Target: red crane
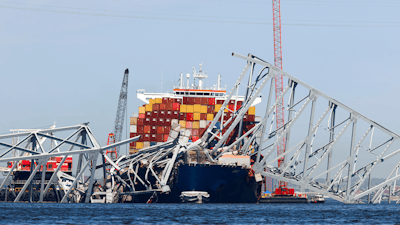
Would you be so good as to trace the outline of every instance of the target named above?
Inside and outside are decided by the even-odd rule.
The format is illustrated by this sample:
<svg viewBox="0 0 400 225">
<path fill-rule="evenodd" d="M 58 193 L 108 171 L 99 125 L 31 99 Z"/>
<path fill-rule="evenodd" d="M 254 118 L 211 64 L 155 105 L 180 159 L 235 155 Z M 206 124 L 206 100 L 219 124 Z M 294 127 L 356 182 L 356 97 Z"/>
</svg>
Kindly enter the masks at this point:
<svg viewBox="0 0 400 225">
<path fill-rule="evenodd" d="M 276 67 L 282 69 L 282 54 L 281 31 L 281 21 L 280 4 L 280 0 L 272 0 L 273 6 L 273 23 L 274 45 L 274 63 Z M 278 128 L 281 128 L 284 124 L 284 102 L 282 97 L 281 103 L 277 105 L 276 110 L 276 128 L 279 129 L 276 136 L 278 137 L 282 134 L 283 130 Z M 282 74 L 277 74 L 275 77 L 275 96 L 277 100 L 283 91 L 283 78 Z M 285 137 L 277 144 L 277 152 L 278 156 L 285 152 Z M 279 181 L 279 189 L 287 188 L 287 182 Z M 279 168 L 283 167 L 284 161 L 284 157 L 281 157 L 278 161 L 278 166 Z"/>
</svg>

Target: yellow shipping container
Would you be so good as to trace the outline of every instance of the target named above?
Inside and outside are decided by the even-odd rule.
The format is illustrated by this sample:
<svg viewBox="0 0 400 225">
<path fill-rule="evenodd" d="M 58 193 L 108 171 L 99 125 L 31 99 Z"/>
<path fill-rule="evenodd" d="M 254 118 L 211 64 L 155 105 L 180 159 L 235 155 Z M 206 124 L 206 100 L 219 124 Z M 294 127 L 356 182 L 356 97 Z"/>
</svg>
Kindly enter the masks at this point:
<svg viewBox="0 0 400 225">
<path fill-rule="evenodd" d="M 152 105 L 156 103 L 156 99 L 150 99 L 149 102 L 150 105 Z"/>
<path fill-rule="evenodd" d="M 130 117 L 130 125 L 137 125 L 137 117 Z"/>
<path fill-rule="evenodd" d="M 194 121 L 192 124 L 192 129 L 199 129 L 199 121 Z"/>
<path fill-rule="evenodd" d="M 139 107 L 139 114 L 145 114 L 145 107 Z"/>
<path fill-rule="evenodd" d="M 152 111 L 152 104 L 146 104 L 145 106 L 145 110 L 146 112 L 151 111 Z"/>
<path fill-rule="evenodd" d="M 162 99 L 160 98 L 156 98 L 155 101 L 156 105 L 158 103 L 162 103 Z"/>
<path fill-rule="evenodd" d="M 136 142 L 136 149 L 142 149 L 143 147 L 143 142 Z"/>
<path fill-rule="evenodd" d="M 181 121 L 180 119 L 179 124 L 181 126 L 181 130 L 183 128 L 186 128 L 186 121 L 182 120 Z"/>
<path fill-rule="evenodd" d="M 214 119 L 214 115 L 212 114 L 207 114 L 207 121 L 212 121 Z"/>
<path fill-rule="evenodd" d="M 248 111 L 248 115 L 255 115 L 255 106 L 251 106 L 253 107 L 250 107 Z"/>
<path fill-rule="evenodd" d="M 193 112 L 196 113 L 200 113 L 201 111 L 201 105 L 199 104 L 195 104 L 193 107 Z"/>
<path fill-rule="evenodd" d="M 194 113 L 193 116 L 193 120 L 195 121 L 199 121 L 200 119 L 200 113 Z"/>
<path fill-rule="evenodd" d="M 194 111 L 194 106 L 192 105 L 187 105 L 186 108 L 186 113 L 193 113 Z"/>
<path fill-rule="evenodd" d="M 201 108 L 201 112 L 199 113 L 207 113 L 207 105 L 202 105 Z"/>
<path fill-rule="evenodd" d="M 221 109 L 222 105 L 221 104 L 217 104 L 216 103 L 214 112 L 217 112 Z"/>
<path fill-rule="evenodd" d="M 187 111 L 187 105 L 180 105 L 180 112 L 182 113 L 186 113 Z"/>
</svg>

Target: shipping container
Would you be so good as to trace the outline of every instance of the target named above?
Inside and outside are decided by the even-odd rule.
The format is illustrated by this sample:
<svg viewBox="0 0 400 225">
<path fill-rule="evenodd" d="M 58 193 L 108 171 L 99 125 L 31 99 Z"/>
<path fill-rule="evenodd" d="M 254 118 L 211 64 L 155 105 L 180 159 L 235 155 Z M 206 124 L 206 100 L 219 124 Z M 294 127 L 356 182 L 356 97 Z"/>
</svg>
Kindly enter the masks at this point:
<svg viewBox="0 0 400 225">
<path fill-rule="evenodd" d="M 192 136 L 191 139 L 192 137 L 192 142 L 194 142 L 200 139 L 199 136 Z"/>
<path fill-rule="evenodd" d="M 156 142 L 157 140 L 157 134 L 151 134 L 150 141 L 152 142 Z"/>
<path fill-rule="evenodd" d="M 149 104 L 152 105 L 156 103 L 155 99 L 149 99 Z"/>
<path fill-rule="evenodd" d="M 146 112 L 151 111 L 152 111 L 152 105 L 150 104 L 146 104 L 145 106 L 145 110 Z"/>
<path fill-rule="evenodd" d="M 157 134 L 157 142 L 163 142 L 164 136 L 164 134 Z"/>
<path fill-rule="evenodd" d="M 201 103 L 199 104 L 204 105 L 208 105 L 208 98 L 201 98 Z"/>
<path fill-rule="evenodd" d="M 133 133 L 137 133 L 137 125 L 130 125 L 130 132 Z"/>
<path fill-rule="evenodd" d="M 158 117 L 155 117 L 151 118 L 151 125 L 157 125 L 158 123 Z"/>
<path fill-rule="evenodd" d="M 130 133 L 130 138 L 132 138 L 138 135 L 136 134 L 138 133 Z"/>
<path fill-rule="evenodd" d="M 175 111 L 179 111 L 180 109 L 180 104 L 178 103 L 173 103 L 173 110 Z"/>
<path fill-rule="evenodd" d="M 207 108 L 207 113 L 214 113 L 215 106 L 213 105 L 208 105 Z"/>
<path fill-rule="evenodd" d="M 201 113 L 200 116 L 200 120 L 207 120 L 207 114 L 205 113 Z"/>
<path fill-rule="evenodd" d="M 192 128 L 195 129 L 199 129 L 200 128 L 199 125 L 199 121 L 194 121 L 192 124 Z"/>
<path fill-rule="evenodd" d="M 152 108 L 154 112 L 155 111 L 159 111 L 160 109 L 160 104 L 154 104 Z"/>
<path fill-rule="evenodd" d="M 212 113 L 208 113 L 207 115 L 207 119 L 208 121 L 212 121 L 214 119 L 214 115 Z"/>
<path fill-rule="evenodd" d="M 171 129 L 171 126 L 165 126 L 164 129 L 164 134 L 169 134 Z"/>
<path fill-rule="evenodd" d="M 193 121 L 194 117 L 193 119 L 193 113 L 186 113 L 186 121 Z"/>
<path fill-rule="evenodd" d="M 143 139 L 146 143 L 146 141 L 150 141 L 150 134 L 145 133 L 143 136 L 145 137 Z"/>
<path fill-rule="evenodd" d="M 159 117 L 160 117 L 164 118 L 166 115 L 166 111 L 164 110 L 160 110 L 159 113 Z"/>
<path fill-rule="evenodd" d="M 139 107 L 139 114 L 145 114 L 145 110 L 146 112 L 145 108 L 146 107 Z"/>
<path fill-rule="evenodd" d="M 191 121 L 186 121 L 186 127 L 187 129 L 191 129 L 193 125 L 193 122 Z"/>
<path fill-rule="evenodd" d="M 162 98 L 162 103 L 167 104 L 169 102 L 169 98 L 165 97 L 166 98 Z"/>
<path fill-rule="evenodd" d="M 157 126 L 157 134 L 164 134 L 164 126 Z"/>
<path fill-rule="evenodd" d="M 165 123 L 164 121 L 165 126 L 171 126 L 171 120 L 173 119 L 169 118 L 165 118 Z"/>
<path fill-rule="evenodd" d="M 201 105 L 201 108 L 200 113 L 207 113 L 207 105 Z"/>
<path fill-rule="evenodd" d="M 191 135 L 196 136 L 200 135 L 199 134 L 199 129 L 192 129 L 192 131 Z"/>
<path fill-rule="evenodd" d="M 208 105 L 215 105 L 215 98 L 208 98 Z"/>
<path fill-rule="evenodd" d="M 156 98 L 155 101 L 155 103 L 162 103 L 162 98 Z"/>
<path fill-rule="evenodd" d="M 194 104 L 201 104 L 201 99 L 203 98 L 195 97 L 194 100 Z"/>
<path fill-rule="evenodd" d="M 155 118 L 159 116 L 159 111 L 157 110 L 152 112 L 152 117 Z"/>
<path fill-rule="evenodd" d="M 160 110 L 166 110 L 166 105 L 167 104 L 164 103 L 160 104 Z"/>
<path fill-rule="evenodd" d="M 145 117 L 151 117 L 152 116 L 152 112 L 150 111 L 146 111 L 145 113 Z"/>
<path fill-rule="evenodd" d="M 222 105 L 221 104 L 217 104 L 216 106 L 215 104 L 215 108 L 214 112 L 217 112 L 221 109 Z"/>
<path fill-rule="evenodd" d="M 157 125 L 160 126 L 164 126 L 165 124 L 165 119 L 161 117 L 160 118 L 159 116 Z"/>
<path fill-rule="evenodd" d="M 143 147 L 143 142 L 136 142 L 136 149 L 142 149 Z"/>
<path fill-rule="evenodd" d="M 135 117 L 131 117 L 130 120 L 130 125 L 137 125 L 137 119 L 139 118 Z"/>
<path fill-rule="evenodd" d="M 151 132 L 152 134 L 157 133 L 157 126 L 155 125 L 151 125 Z"/>
<path fill-rule="evenodd" d="M 255 106 L 251 106 L 248 111 L 248 115 L 255 115 Z"/>
<path fill-rule="evenodd" d="M 130 145 L 130 147 L 136 147 L 136 142 L 131 142 Z"/>
<path fill-rule="evenodd" d="M 207 124 L 207 121 L 205 120 L 200 120 L 199 123 L 199 128 L 206 128 Z"/>
<path fill-rule="evenodd" d="M 172 119 L 179 119 L 179 115 L 180 115 L 179 111 L 173 111 Z"/>
<path fill-rule="evenodd" d="M 182 129 L 186 128 L 186 121 L 184 120 L 179 120 L 179 125 L 181 126 L 181 130 Z"/>
<path fill-rule="evenodd" d="M 137 125 L 137 133 L 139 134 L 143 134 L 144 132 L 144 126 Z"/>
<path fill-rule="evenodd" d="M 179 113 L 179 120 L 186 120 L 186 113 L 181 113 L 183 112 Z"/>
<path fill-rule="evenodd" d="M 200 113 L 193 113 L 193 120 L 195 121 L 199 121 L 200 119 Z"/>
<path fill-rule="evenodd" d="M 169 134 L 164 134 L 164 138 L 163 142 L 169 141 L 168 140 Z"/>
<path fill-rule="evenodd" d="M 173 111 L 172 110 L 168 110 L 167 112 L 166 110 L 166 118 L 172 118 L 173 114 Z"/>
<path fill-rule="evenodd" d="M 144 125 L 151 125 L 151 118 L 146 117 L 145 119 L 144 117 Z"/>
<path fill-rule="evenodd" d="M 223 104 L 225 100 L 216 100 L 216 104 L 218 104 L 222 105 Z"/>
<path fill-rule="evenodd" d="M 171 124 L 175 124 L 173 123 L 178 124 L 179 124 L 179 120 L 177 119 L 172 119 L 171 122 Z"/>
<path fill-rule="evenodd" d="M 180 105 L 180 112 L 182 113 L 186 113 L 187 111 L 187 105 Z"/>
<path fill-rule="evenodd" d="M 147 148 L 150 147 L 150 141 L 147 141 L 143 142 L 143 148 Z"/>
<path fill-rule="evenodd" d="M 149 125 L 145 125 L 144 128 L 144 133 L 146 134 L 150 134 L 151 132 L 151 126 Z"/>
<path fill-rule="evenodd" d="M 186 112 L 189 113 L 193 113 L 194 111 L 194 105 L 187 105 L 186 108 Z"/>
<path fill-rule="evenodd" d="M 152 141 L 151 143 L 150 141 L 150 146 L 154 146 L 158 144 L 157 143 L 156 141 Z"/>
<path fill-rule="evenodd" d="M 200 104 L 197 104 L 193 105 L 193 112 L 196 113 L 200 113 L 201 111 L 201 105 Z"/>
</svg>

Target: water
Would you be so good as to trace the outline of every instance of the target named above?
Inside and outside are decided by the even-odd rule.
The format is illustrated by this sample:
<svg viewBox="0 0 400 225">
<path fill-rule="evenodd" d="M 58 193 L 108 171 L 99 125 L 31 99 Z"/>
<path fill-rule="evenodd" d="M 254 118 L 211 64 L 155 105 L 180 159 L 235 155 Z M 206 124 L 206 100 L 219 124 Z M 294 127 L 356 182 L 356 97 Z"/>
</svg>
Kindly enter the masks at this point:
<svg viewBox="0 0 400 225">
<path fill-rule="evenodd" d="M 293 224 L 319 223 L 324 224 L 343 224 L 347 223 L 354 224 L 400 224 L 400 205 L 393 204 L 369 205 L 347 205 L 335 202 L 328 202 L 324 204 L 56 204 L 0 203 L 0 224 L 274 224 L 278 223 Z"/>
</svg>

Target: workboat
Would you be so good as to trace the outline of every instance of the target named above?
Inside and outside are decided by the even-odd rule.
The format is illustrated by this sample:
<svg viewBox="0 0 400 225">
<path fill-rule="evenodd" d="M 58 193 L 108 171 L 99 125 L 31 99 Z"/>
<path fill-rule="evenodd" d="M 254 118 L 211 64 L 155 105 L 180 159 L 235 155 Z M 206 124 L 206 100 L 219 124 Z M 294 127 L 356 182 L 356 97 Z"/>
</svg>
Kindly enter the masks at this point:
<svg viewBox="0 0 400 225">
<path fill-rule="evenodd" d="M 314 195 L 310 200 L 310 203 L 325 203 L 325 201 L 324 196 L 320 194 L 318 194 Z"/>
<path fill-rule="evenodd" d="M 190 74 L 186 75 L 187 82 L 184 86 L 184 75 L 180 74 L 180 84 L 174 88 L 172 93 L 147 93 L 142 89 L 137 91 L 137 98 L 146 103 L 139 107 L 139 113 L 134 113 L 130 120 L 130 137 L 141 136 L 139 140 L 130 144 L 130 153 L 134 154 L 140 150 L 168 141 L 172 124 L 179 124 L 181 134 L 188 134 L 188 142 L 194 142 L 200 139 L 220 109 L 227 98 L 226 89 L 221 87 L 221 75 L 218 75 L 217 84 L 210 88 L 203 87 L 204 79 L 209 76 L 202 71 L 202 63 L 198 73 L 193 67 L 192 76 L 199 82 L 190 84 Z M 210 162 L 202 150 L 188 151 L 177 160 L 178 164 L 173 170 L 170 182 L 171 191 L 156 197 L 157 202 L 171 202 L 194 201 L 194 196 L 189 197 L 188 193 L 208 193 L 207 201 L 211 203 L 256 203 L 261 196 L 261 182 L 256 182 L 251 166 L 255 160 L 248 156 L 241 156 L 234 151 L 227 152 L 215 162 Z M 227 107 L 224 111 L 220 121 L 216 124 L 217 128 L 225 121 L 231 117 L 236 110 L 240 108 L 244 100 L 244 96 L 237 95 L 230 99 Z M 242 130 L 243 134 L 254 127 L 258 121 L 255 115 L 255 105 L 261 102 L 261 98 L 257 98 L 244 116 Z M 235 129 L 226 141 L 226 145 L 233 143 L 238 135 L 238 129 Z M 132 202 L 147 202 L 150 194 L 133 197 Z M 205 195 L 201 195 L 203 200 Z"/>
</svg>

